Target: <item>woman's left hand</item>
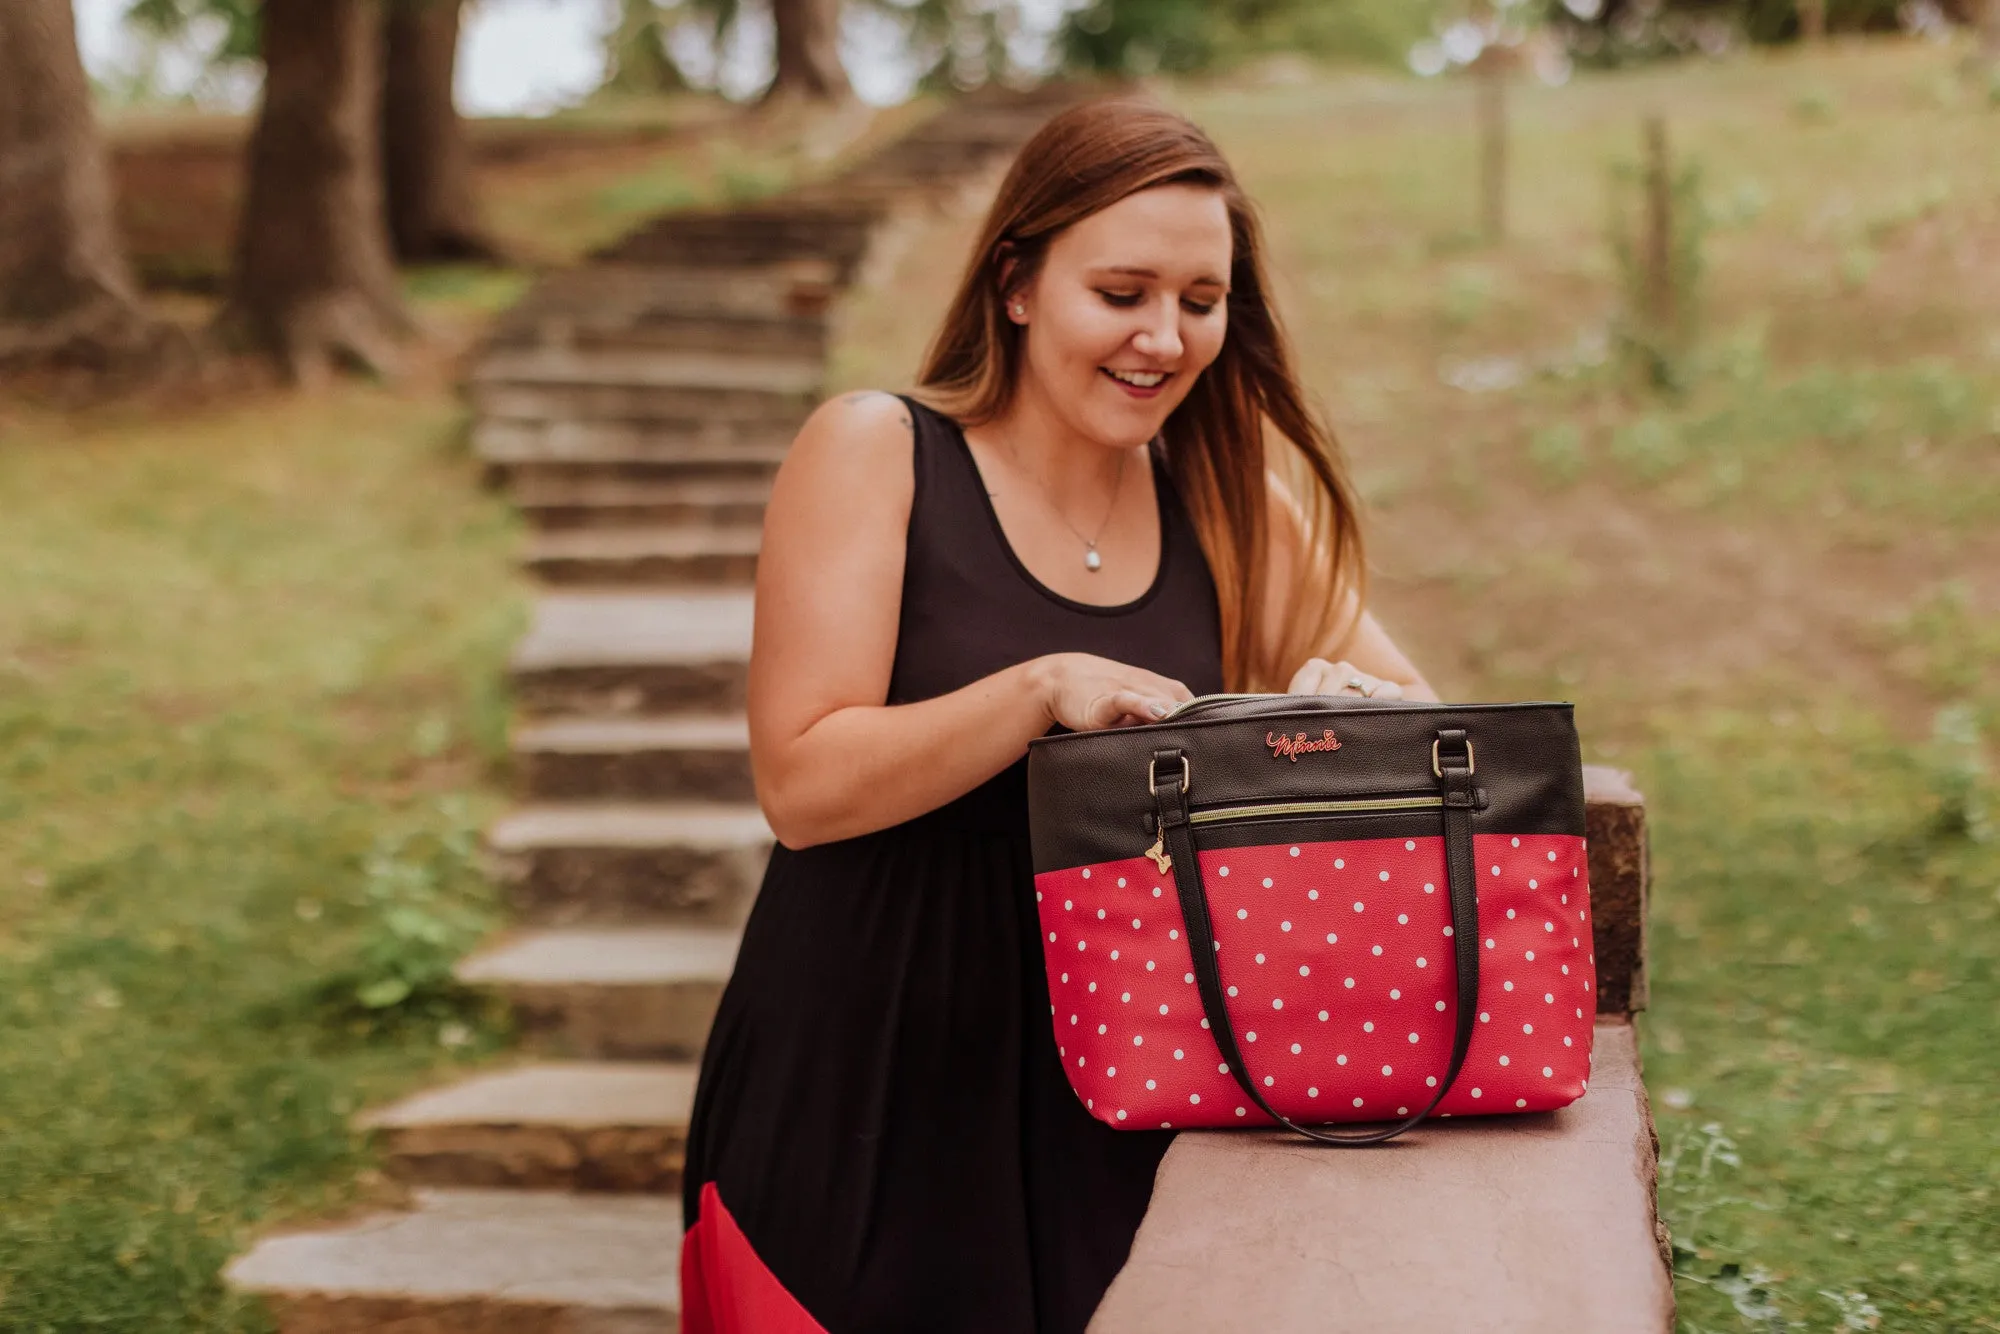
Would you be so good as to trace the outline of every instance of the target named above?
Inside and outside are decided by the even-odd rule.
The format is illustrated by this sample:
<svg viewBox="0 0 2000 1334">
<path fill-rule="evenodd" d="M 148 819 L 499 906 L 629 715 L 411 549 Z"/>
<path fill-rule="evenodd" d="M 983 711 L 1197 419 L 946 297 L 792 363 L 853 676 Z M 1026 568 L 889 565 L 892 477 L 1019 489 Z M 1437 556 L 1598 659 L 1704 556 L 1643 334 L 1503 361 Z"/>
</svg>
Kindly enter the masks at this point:
<svg viewBox="0 0 2000 1334">
<path fill-rule="evenodd" d="M 1306 662 L 1292 678 L 1287 693 L 1302 694 L 1352 695 L 1383 699 L 1402 699 L 1404 693 L 1401 683 L 1364 673 L 1348 661 L 1330 662 L 1323 658 L 1313 658 Z"/>
</svg>

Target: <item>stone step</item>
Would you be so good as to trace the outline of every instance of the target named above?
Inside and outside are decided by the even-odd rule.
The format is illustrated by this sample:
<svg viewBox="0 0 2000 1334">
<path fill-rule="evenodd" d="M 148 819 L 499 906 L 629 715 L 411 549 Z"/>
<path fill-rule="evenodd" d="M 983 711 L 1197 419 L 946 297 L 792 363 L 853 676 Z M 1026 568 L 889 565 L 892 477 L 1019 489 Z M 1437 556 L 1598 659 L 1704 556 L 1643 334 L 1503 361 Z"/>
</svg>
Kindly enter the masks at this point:
<svg viewBox="0 0 2000 1334">
<path fill-rule="evenodd" d="M 594 254 L 594 261 L 705 267 L 716 271 L 767 266 L 801 259 L 823 261 L 835 266 L 837 282 L 844 282 L 864 250 L 879 216 L 876 210 L 824 199 L 789 202 L 783 198 L 748 207 L 711 211 L 688 211 L 664 215 Z"/>
<path fill-rule="evenodd" d="M 344 1223 L 266 1238 L 224 1271 L 231 1287 L 268 1298 L 281 1334 L 676 1334 L 680 1327 L 677 1261 L 681 1233 L 679 1201 L 648 1196 L 578 1195 L 559 1191 L 419 1190 L 409 1210 L 377 1213 Z"/>
<path fill-rule="evenodd" d="M 699 1055 L 734 960 L 739 937 L 735 929 L 701 926 L 548 927 L 523 931 L 462 961 L 456 971 L 461 982 L 500 994 L 510 1002 L 523 1035 L 533 1047 L 559 1054 L 594 1059 L 690 1059 Z"/>
<path fill-rule="evenodd" d="M 818 359 L 621 348 L 545 345 L 491 350 L 479 363 L 471 380 L 476 395 L 487 389 L 588 386 L 774 397 L 780 400 L 819 396 L 825 368 Z"/>
<path fill-rule="evenodd" d="M 498 820 L 487 833 L 488 856 L 516 911 L 527 921 L 548 924 L 685 921 L 724 925 L 740 925 L 756 893 L 774 840 L 756 806 L 700 802 L 666 803 L 549 803 L 521 807 Z"/>
<path fill-rule="evenodd" d="M 593 318 L 565 315 L 518 321 L 487 344 L 493 350 L 517 351 L 555 348 L 593 356 L 605 353 L 641 354 L 651 356 L 694 353 L 780 360 L 809 360 L 822 365 L 828 351 L 829 329 L 824 317 L 770 318 L 656 311 L 638 315 L 601 314 Z"/>
<path fill-rule="evenodd" d="M 667 527 L 591 528 L 531 534 L 522 561 L 530 572 L 552 584 L 606 586 L 637 585 L 749 585 L 754 581 L 761 530 L 757 525 L 739 525 L 727 527 Z"/>
<path fill-rule="evenodd" d="M 663 319 L 713 319 L 727 322 L 813 320 L 822 322 L 837 292 L 838 266 L 830 261 L 801 259 L 758 268 L 716 269 L 710 267 L 598 262 L 560 270 L 540 280 L 521 301 L 498 318 L 486 346 L 508 346 L 532 332 L 558 333 L 564 328 L 618 328 Z"/>
<path fill-rule="evenodd" d="M 524 793 L 530 800 L 555 801 L 625 800 L 638 801 L 700 800 L 754 803 L 756 798 L 749 759 L 747 722 L 742 715 L 686 714 L 657 716 L 559 718 L 520 726 L 513 736 L 513 751 Z"/>
<path fill-rule="evenodd" d="M 514 504 L 534 527 L 546 530 L 676 525 L 740 526 L 761 524 L 770 486 L 763 478 L 734 478 L 679 480 L 584 478 L 535 478 L 513 488 Z"/>
<path fill-rule="evenodd" d="M 637 384 L 621 382 L 492 380 L 473 384 L 469 390 L 472 409 L 482 419 L 548 424 L 622 423 L 668 438 L 723 434 L 734 439 L 790 439 L 818 401 L 814 391 L 718 386 Z"/>
<path fill-rule="evenodd" d="M 578 1062 L 550 1062 L 479 1074 L 454 1084 L 421 1093 L 362 1116 L 360 1126 L 374 1132 L 394 1177 L 419 1185 L 669 1193 L 680 1189 L 697 1068 L 691 1064 Z"/>
<path fill-rule="evenodd" d="M 534 604 L 530 628 L 513 653 L 512 676 L 517 702 L 532 714 L 633 714 L 691 709 L 742 709 L 752 627 L 752 599 L 748 590 L 687 590 L 670 591 L 575 591 L 543 594 Z"/>
</svg>

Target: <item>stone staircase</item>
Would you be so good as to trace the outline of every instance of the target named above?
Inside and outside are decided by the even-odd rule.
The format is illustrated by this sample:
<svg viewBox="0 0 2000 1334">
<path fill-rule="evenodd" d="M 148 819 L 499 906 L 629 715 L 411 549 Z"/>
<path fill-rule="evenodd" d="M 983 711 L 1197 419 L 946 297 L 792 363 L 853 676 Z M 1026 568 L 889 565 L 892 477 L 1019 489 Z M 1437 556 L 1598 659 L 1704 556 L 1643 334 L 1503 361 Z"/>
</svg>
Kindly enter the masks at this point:
<svg viewBox="0 0 2000 1334">
<path fill-rule="evenodd" d="M 754 208 L 666 216 L 538 287 L 498 323 L 470 380 L 476 450 L 531 523 L 522 562 L 542 588 L 510 667 L 520 716 L 512 736 L 521 803 L 489 830 L 488 847 L 521 926 L 462 963 L 461 980 L 504 997 L 517 1017 L 527 1059 L 365 1115 L 392 1173 L 411 1187 L 409 1207 L 265 1240 L 229 1267 L 230 1282 L 268 1297 L 284 1334 L 642 1334 L 678 1330 L 679 1189 L 697 1060 L 772 841 L 754 801 L 743 707 L 763 498 L 792 435 L 820 396 L 831 304 L 904 220 L 979 182 L 1074 91 L 970 95 L 851 169 Z"/>
</svg>

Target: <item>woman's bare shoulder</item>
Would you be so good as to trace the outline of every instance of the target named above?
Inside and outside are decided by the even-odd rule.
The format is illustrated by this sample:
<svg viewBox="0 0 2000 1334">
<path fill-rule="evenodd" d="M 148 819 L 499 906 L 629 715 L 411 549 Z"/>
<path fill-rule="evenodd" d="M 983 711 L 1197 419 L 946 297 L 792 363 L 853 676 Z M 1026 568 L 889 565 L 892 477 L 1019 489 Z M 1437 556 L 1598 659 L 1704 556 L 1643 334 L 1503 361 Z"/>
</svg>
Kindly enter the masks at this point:
<svg viewBox="0 0 2000 1334">
<path fill-rule="evenodd" d="M 909 406 L 895 394 L 864 390 L 839 395 L 820 404 L 803 423 L 778 473 L 771 504 L 774 512 L 876 513 L 908 509 L 914 495 L 913 444 L 914 421 Z"/>
</svg>

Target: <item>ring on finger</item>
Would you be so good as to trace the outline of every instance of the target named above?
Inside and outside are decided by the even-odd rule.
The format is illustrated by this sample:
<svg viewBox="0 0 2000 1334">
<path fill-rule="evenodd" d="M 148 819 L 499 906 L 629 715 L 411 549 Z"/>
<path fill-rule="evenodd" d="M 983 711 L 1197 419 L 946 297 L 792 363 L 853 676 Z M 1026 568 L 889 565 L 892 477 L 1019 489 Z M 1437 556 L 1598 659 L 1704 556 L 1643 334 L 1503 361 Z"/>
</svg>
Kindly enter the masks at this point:
<svg viewBox="0 0 2000 1334">
<path fill-rule="evenodd" d="M 1351 689 L 1364 696 L 1371 694 L 1367 683 L 1364 678 L 1358 675 L 1353 675 L 1346 681 L 1344 688 Z"/>
</svg>

